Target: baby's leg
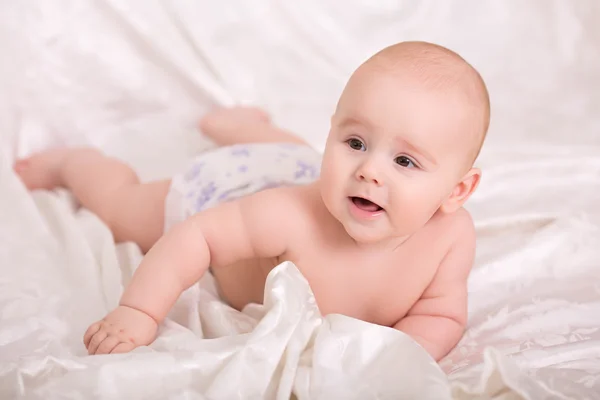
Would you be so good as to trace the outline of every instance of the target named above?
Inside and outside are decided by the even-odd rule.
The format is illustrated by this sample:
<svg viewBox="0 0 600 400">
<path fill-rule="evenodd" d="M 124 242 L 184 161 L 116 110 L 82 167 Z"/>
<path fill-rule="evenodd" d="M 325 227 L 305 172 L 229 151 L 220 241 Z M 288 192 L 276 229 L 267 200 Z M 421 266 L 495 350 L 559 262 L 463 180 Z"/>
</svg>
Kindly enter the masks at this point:
<svg viewBox="0 0 600 400">
<path fill-rule="evenodd" d="M 223 146 L 246 143 L 283 142 L 290 143 L 307 144 L 303 140 L 291 133 L 281 129 L 272 124 L 267 113 L 260 109 L 247 107 L 236 107 L 232 108 L 217 109 L 205 115 L 200 122 L 200 127 L 201 131 L 215 141 L 218 145 Z"/>
<path fill-rule="evenodd" d="M 110 227 L 116 242 L 132 241 L 138 244 L 144 252 L 147 252 L 163 233 L 165 200 L 170 184 L 168 180 L 142 184 L 132 169 L 120 161 L 105 156 L 95 149 L 60 149 L 40 153 L 16 163 L 14 169 L 29 189 L 50 189 L 61 187 L 71 190 L 82 206 L 93 212 Z"/>
</svg>

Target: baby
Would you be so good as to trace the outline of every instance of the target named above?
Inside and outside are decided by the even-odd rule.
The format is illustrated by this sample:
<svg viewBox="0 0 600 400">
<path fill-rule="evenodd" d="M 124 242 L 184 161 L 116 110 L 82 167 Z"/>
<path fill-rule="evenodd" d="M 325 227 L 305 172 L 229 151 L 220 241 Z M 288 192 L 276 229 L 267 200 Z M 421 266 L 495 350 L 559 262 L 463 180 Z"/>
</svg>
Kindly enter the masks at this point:
<svg viewBox="0 0 600 400">
<path fill-rule="evenodd" d="M 462 206 L 479 184 L 481 172 L 472 166 L 482 145 L 489 124 L 490 108 L 486 86 L 477 71 L 453 51 L 425 42 L 403 42 L 384 49 L 362 64 L 351 76 L 337 104 L 323 157 L 300 139 L 272 125 L 264 112 L 250 108 L 232 108 L 209 113 L 201 122 L 201 130 L 223 147 L 201 154 L 186 172 L 170 180 L 141 184 L 131 168 L 92 149 L 54 149 L 17 162 L 14 168 L 29 189 L 69 188 L 82 206 L 94 212 L 110 227 L 117 242 L 134 241 L 146 254 L 115 310 L 90 326 L 83 338 L 89 354 L 122 353 L 152 343 L 160 325 L 180 295 L 209 271 L 214 275 L 223 300 L 238 310 L 250 303 L 262 303 L 265 280 L 271 269 L 286 260 L 294 263 L 308 281 L 323 315 L 337 313 L 406 332 L 438 361 L 460 340 L 467 322 L 467 279 L 474 260 L 475 236 L 472 218 Z"/>
</svg>

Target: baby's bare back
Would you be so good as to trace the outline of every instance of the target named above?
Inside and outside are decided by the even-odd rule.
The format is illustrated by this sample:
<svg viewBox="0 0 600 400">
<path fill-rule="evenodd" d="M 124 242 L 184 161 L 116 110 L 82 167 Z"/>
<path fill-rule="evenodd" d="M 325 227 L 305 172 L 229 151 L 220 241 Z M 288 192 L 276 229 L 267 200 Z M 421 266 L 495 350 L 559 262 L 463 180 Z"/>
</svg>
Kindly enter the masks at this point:
<svg viewBox="0 0 600 400">
<path fill-rule="evenodd" d="M 281 224 L 281 234 L 287 238 L 286 249 L 279 257 L 251 259 L 212 269 L 223 299 L 238 310 L 250 303 L 262 303 L 266 277 L 273 268 L 283 261 L 292 261 L 308 281 L 323 315 L 337 313 L 385 326 L 392 326 L 405 316 L 410 309 L 421 297 L 434 278 L 438 269 L 452 242 L 451 232 L 454 216 L 434 216 L 425 227 L 398 246 L 391 248 L 382 247 L 374 248 L 360 247 L 348 236 L 339 222 L 329 215 L 313 186 L 283 189 L 281 195 L 294 199 L 286 216 L 286 223 Z M 271 194 L 278 196 L 277 190 Z"/>
</svg>

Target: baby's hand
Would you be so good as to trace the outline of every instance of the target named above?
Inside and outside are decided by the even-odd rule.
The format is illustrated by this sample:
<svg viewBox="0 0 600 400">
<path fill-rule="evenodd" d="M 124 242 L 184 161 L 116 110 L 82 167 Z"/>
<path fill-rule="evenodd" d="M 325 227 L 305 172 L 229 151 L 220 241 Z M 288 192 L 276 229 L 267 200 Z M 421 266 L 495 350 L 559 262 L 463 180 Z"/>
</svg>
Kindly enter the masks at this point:
<svg viewBox="0 0 600 400">
<path fill-rule="evenodd" d="M 84 336 L 84 343 L 90 355 L 95 354 L 124 353 L 128 352 L 139 346 L 148 345 L 155 339 L 158 327 L 157 323 L 153 318 L 141 311 L 125 306 L 119 306 L 102 320 L 91 325 L 86 332 Z"/>
</svg>

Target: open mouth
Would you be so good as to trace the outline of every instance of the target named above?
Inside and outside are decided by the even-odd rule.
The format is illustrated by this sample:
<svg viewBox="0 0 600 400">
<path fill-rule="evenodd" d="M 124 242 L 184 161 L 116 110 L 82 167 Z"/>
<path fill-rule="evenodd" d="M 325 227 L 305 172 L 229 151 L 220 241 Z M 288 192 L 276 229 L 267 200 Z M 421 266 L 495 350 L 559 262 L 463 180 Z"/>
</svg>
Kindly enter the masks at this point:
<svg viewBox="0 0 600 400">
<path fill-rule="evenodd" d="M 376 212 L 381 211 L 384 209 L 372 201 L 359 197 L 350 197 L 351 200 L 356 207 L 361 210 L 369 212 Z"/>
</svg>

